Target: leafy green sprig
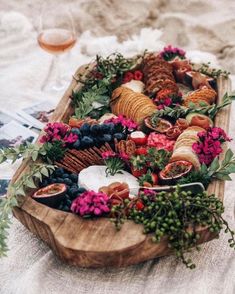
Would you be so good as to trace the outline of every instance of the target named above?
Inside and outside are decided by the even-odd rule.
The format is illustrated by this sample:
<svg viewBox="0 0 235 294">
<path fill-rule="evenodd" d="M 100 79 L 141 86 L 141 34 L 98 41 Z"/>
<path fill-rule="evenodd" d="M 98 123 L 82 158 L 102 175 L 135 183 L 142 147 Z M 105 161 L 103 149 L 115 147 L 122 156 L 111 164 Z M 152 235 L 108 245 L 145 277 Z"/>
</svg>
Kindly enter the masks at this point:
<svg viewBox="0 0 235 294">
<path fill-rule="evenodd" d="M 178 182 L 178 184 L 183 184 L 195 182 L 200 182 L 206 187 L 214 180 L 231 180 L 230 174 L 235 172 L 235 156 L 231 149 L 228 149 L 225 154 L 225 156 L 222 162 L 220 164 L 219 158 L 217 157 L 213 160 L 210 166 L 208 167 L 204 164 L 202 164 L 200 170 L 196 171 L 196 170 L 191 172 L 190 174 L 185 177 L 181 178 Z"/>
<path fill-rule="evenodd" d="M 122 81 L 122 77 L 125 72 L 131 70 L 137 66 L 143 58 L 145 53 L 143 55 L 139 55 L 135 58 L 125 58 L 121 53 L 112 54 L 106 58 L 100 56 L 96 56 L 96 60 L 94 68 L 86 74 L 82 74 L 78 77 L 77 81 L 83 84 L 83 87 L 78 91 L 72 93 L 72 97 L 73 103 L 75 107 L 75 113 L 74 117 L 78 119 L 82 119 L 87 116 L 92 114 L 93 111 L 96 110 L 96 116 L 93 118 L 97 118 L 97 112 L 103 113 L 103 109 L 108 109 L 109 101 L 113 90 L 117 87 L 121 85 Z M 101 104 L 100 108 L 96 108 L 95 102 Z"/>
<path fill-rule="evenodd" d="M 229 71 L 213 68 L 211 68 L 211 63 L 210 62 L 206 63 L 202 63 L 202 65 L 200 66 L 193 64 L 193 69 L 201 73 L 211 77 L 215 79 L 216 79 L 221 76 L 227 78 L 229 77 L 230 73 L 231 72 L 227 72 Z"/>
<path fill-rule="evenodd" d="M 0 200 L 0 257 L 6 255 L 6 251 L 8 250 L 6 241 L 8 232 L 7 231 L 9 227 L 11 220 L 10 216 L 14 207 L 18 205 L 18 195 L 25 196 L 28 189 L 32 189 L 36 188 L 38 183 L 41 182 L 43 177 L 47 177 L 51 175 L 55 168 L 51 163 L 62 158 L 66 149 L 62 146 L 60 141 L 56 141 L 52 143 L 47 142 L 42 145 L 38 144 L 22 144 L 16 147 L 12 147 L 8 148 L 0 149 L 0 163 L 8 161 L 13 164 L 18 158 L 28 159 L 32 161 L 29 167 L 29 171 L 21 176 L 19 180 L 12 184 L 8 188 L 8 197 Z M 41 159 L 49 163 L 37 163 L 35 162 Z"/>
<path fill-rule="evenodd" d="M 79 119 L 82 119 L 86 117 L 96 108 L 94 104 L 94 103 L 98 103 L 101 104 L 100 108 L 105 107 L 107 108 L 109 104 L 109 99 L 108 92 L 107 88 L 109 84 L 109 80 L 107 79 L 103 79 L 96 82 L 98 83 L 96 84 L 91 87 L 86 91 L 73 92 L 73 97 L 75 104 L 76 102 L 75 114 L 74 116 Z"/>
<path fill-rule="evenodd" d="M 17 159 L 21 158 L 25 159 L 26 158 L 30 158 L 34 161 L 36 161 L 40 155 L 43 156 L 47 155 L 46 154 L 46 152 L 42 145 L 36 144 L 26 143 L 28 144 L 22 144 L 18 146 L 0 149 L 0 164 L 8 160 L 12 162 L 10 163 L 14 163 Z"/>
<path fill-rule="evenodd" d="M 28 189 L 37 187 L 37 183 L 42 181 L 43 176 L 46 177 L 50 176 L 54 172 L 55 166 L 47 164 L 35 164 L 35 163 L 29 167 L 29 171 L 22 176 L 18 181 L 9 186 L 8 191 L 8 197 L 0 200 L 0 257 L 5 256 L 8 250 L 7 241 L 8 231 L 11 221 L 11 216 L 13 208 L 18 205 L 18 196 L 20 195 L 25 196 Z"/>
<path fill-rule="evenodd" d="M 164 107 L 166 108 L 157 111 L 152 115 L 151 119 L 153 122 L 158 118 L 163 117 L 167 117 L 171 119 L 176 120 L 182 117 L 182 118 L 186 117 L 189 113 L 195 113 L 207 115 L 213 120 L 218 112 L 223 108 L 231 104 L 233 98 L 234 99 L 235 98 L 235 94 L 228 95 L 228 93 L 225 93 L 222 100 L 221 104 L 214 104 L 207 106 L 203 106 L 199 108 L 194 103 L 190 103 L 190 107 L 188 108 L 179 105 L 174 107 L 175 108 L 168 107 Z"/>
<path fill-rule="evenodd" d="M 43 159 L 48 162 L 51 163 L 58 160 L 62 159 L 66 150 L 66 149 L 61 141 L 56 141 L 52 143 L 47 142 L 42 145 L 40 144 L 31 144 L 29 143 L 20 145 L 15 147 L 11 147 L 0 149 L 0 164 L 6 161 L 10 161 L 13 164 L 16 160 L 20 158 L 24 159 L 28 158 L 35 162 L 39 159 Z"/>
</svg>

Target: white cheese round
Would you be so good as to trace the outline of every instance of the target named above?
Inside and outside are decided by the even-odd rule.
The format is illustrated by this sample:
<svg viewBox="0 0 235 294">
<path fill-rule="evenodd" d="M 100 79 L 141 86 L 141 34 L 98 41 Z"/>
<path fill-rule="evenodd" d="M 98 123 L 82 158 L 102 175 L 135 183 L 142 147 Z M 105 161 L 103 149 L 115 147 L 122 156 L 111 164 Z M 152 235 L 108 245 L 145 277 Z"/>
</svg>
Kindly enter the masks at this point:
<svg viewBox="0 0 235 294">
<path fill-rule="evenodd" d="M 96 192 L 98 192 L 99 188 L 103 186 L 107 186 L 112 183 L 115 182 L 127 183 L 129 187 L 131 196 L 132 195 L 136 195 L 138 194 L 139 184 L 136 177 L 125 171 L 124 170 L 122 174 L 115 174 L 114 176 L 110 176 L 110 174 L 107 178 L 105 171 L 107 166 L 90 166 L 87 168 L 83 169 L 80 173 L 78 178 L 78 182 L 79 186 L 84 188 L 87 190 L 92 190 Z"/>
</svg>

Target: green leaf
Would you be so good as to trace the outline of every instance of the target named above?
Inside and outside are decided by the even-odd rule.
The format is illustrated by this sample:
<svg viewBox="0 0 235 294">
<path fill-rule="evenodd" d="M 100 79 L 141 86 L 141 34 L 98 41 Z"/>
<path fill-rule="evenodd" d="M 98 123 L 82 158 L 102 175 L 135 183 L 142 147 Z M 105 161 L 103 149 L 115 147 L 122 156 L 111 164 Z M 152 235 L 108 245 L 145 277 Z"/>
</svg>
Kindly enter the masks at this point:
<svg viewBox="0 0 235 294">
<path fill-rule="evenodd" d="M 228 164 L 233 157 L 234 154 L 231 149 L 228 149 L 226 152 L 224 160 L 222 162 L 222 166 L 224 166 Z"/>
<path fill-rule="evenodd" d="M 213 173 L 214 172 L 218 170 L 220 166 L 218 157 L 214 158 L 214 159 L 211 164 L 209 168 L 209 171 Z"/>
<path fill-rule="evenodd" d="M 16 197 L 11 197 L 10 200 L 12 208 L 13 207 L 17 206 L 18 205 L 18 201 L 17 201 Z"/>
<path fill-rule="evenodd" d="M 32 152 L 32 160 L 35 161 L 37 160 L 38 156 L 38 150 L 37 152 L 36 150 Z"/>
<path fill-rule="evenodd" d="M 34 177 L 38 178 L 40 181 L 41 183 L 42 179 L 42 174 L 40 172 L 36 172 L 34 175 Z"/>
<path fill-rule="evenodd" d="M 208 170 L 207 166 L 203 163 L 201 166 L 201 173 L 205 174 L 209 171 Z"/>
<path fill-rule="evenodd" d="M 227 174 L 222 173 L 218 172 L 219 173 L 215 173 L 213 176 L 213 178 L 217 178 L 216 179 L 225 181 L 226 180 L 231 181 L 231 177 Z"/>
<path fill-rule="evenodd" d="M 16 194 L 16 195 L 20 195 L 25 196 L 26 194 L 24 190 L 24 188 L 22 185 L 21 187 L 17 189 Z"/>
<path fill-rule="evenodd" d="M 235 161 L 234 163 L 230 163 L 225 169 L 228 174 L 231 173 L 235 173 Z"/>
<path fill-rule="evenodd" d="M 44 176 L 48 177 L 49 175 L 49 173 L 46 167 L 44 165 L 41 170 L 41 172 Z"/>
<path fill-rule="evenodd" d="M 36 188 L 36 186 L 33 179 L 31 178 L 27 180 L 25 184 L 27 187 L 32 188 Z"/>
</svg>

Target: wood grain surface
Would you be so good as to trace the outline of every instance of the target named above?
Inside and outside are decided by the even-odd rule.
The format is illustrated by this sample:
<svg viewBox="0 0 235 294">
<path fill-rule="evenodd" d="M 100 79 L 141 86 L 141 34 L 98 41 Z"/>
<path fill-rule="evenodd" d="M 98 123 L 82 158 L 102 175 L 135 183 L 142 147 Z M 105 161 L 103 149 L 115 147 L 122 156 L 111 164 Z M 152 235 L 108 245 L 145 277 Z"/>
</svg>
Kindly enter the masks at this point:
<svg viewBox="0 0 235 294">
<path fill-rule="evenodd" d="M 108 219 L 104 218 L 93 220 L 85 220 L 71 213 L 68 213 L 50 208 L 33 200 L 29 195 L 21 199 L 21 207 L 15 207 L 13 212 L 15 217 L 34 234 L 46 242 L 56 254 L 63 260 L 71 264 L 83 267 L 103 267 L 108 266 L 119 267 L 134 264 L 171 253 L 167 246 L 167 239 L 166 237 L 158 244 L 152 242 L 151 237 L 151 233 L 147 235 L 143 234 L 143 226 L 138 225 L 131 221 L 127 221 L 122 227 L 120 231 L 117 231 L 114 226 Z M 87 67 L 82 67 L 76 72 L 73 80 L 61 100 L 56 109 L 51 121 L 67 121 L 73 111 L 70 98 L 72 90 L 78 90 L 81 85 L 77 83 L 76 78 L 79 73 L 83 73 L 87 71 Z M 216 116 L 215 125 L 223 128 L 228 132 L 229 122 L 229 116 L 230 108 L 226 107 Z M 218 103 L 220 103 L 225 92 L 230 92 L 231 88 L 231 81 L 223 78 L 218 78 Z M 224 182 L 220 181 L 215 181 L 208 187 L 208 192 L 216 194 L 221 199 L 223 199 L 224 193 Z M 197 228 L 200 235 L 199 243 L 207 242 L 215 237 L 215 234 L 211 233 L 206 228 Z M 29 161 L 25 160 L 15 174 L 12 180 L 14 182 L 27 170 Z"/>
</svg>

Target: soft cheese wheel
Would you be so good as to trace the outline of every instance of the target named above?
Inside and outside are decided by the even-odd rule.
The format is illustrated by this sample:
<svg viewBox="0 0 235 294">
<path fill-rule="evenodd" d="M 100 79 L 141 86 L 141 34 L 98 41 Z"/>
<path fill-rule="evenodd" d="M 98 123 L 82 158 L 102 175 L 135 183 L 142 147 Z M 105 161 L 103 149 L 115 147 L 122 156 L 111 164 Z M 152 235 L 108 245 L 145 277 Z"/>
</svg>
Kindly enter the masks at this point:
<svg viewBox="0 0 235 294">
<path fill-rule="evenodd" d="M 127 183 L 130 189 L 130 192 L 137 195 L 139 187 L 139 184 L 136 177 L 135 177 L 131 174 L 125 171 L 122 171 L 122 174 L 117 174 L 113 176 L 108 175 L 110 176 L 107 177 L 105 172 L 107 167 L 105 166 L 98 166 L 94 165 L 84 169 L 80 172 L 78 179 L 78 184 L 79 186 L 84 188 L 87 190 L 92 190 L 96 192 L 98 192 L 100 187 L 107 186 L 115 182 Z"/>
</svg>

